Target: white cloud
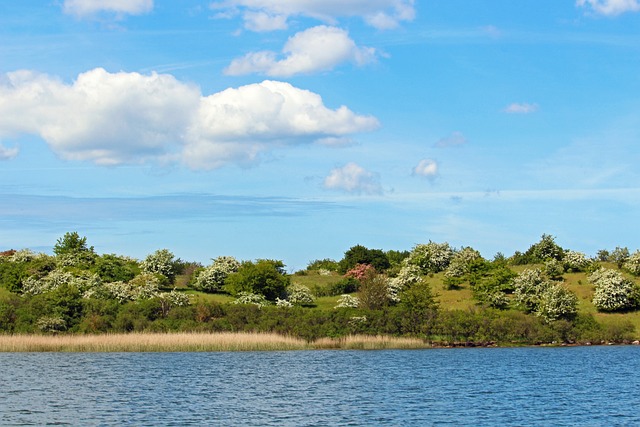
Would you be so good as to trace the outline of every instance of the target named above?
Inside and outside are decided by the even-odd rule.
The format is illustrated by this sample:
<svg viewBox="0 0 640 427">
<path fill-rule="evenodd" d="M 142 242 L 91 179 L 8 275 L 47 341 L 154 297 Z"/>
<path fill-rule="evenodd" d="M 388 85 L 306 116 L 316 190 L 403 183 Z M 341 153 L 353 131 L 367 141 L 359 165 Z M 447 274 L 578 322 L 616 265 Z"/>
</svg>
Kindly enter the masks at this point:
<svg viewBox="0 0 640 427">
<path fill-rule="evenodd" d="M 277 59 L 276 53 L 268 51 L 253 52 L 232 61 L 225 73 L 231 75 L 239 75 L 253 73 L 261 73 L 274 77 L 286 77 L 302 73 L 311 73 L 330 70 L 342 63 L 350 61 L 360 65 L 375 61 L 376 53 L 374 48 L 358 47 L 345 30 L 335 27 L 317 26 L 298 33 L 289 38 L 282 51 L 284 55 L 284 59 Z"/>
<path fill-rule="evenodd" d="M 11 148 L 4 147 L 0 142 L 0 161 L 5 160 L 9 160 L 17 156 L 19 152 L 19 150 L 17 147 Z"/>
<path fill-rule="evenodd" d="M 382 194 L 382 189 L 377 174 L 368 171 L 355 163 L 351 162 L 342 167 L 333 169 L 330 173 L 324 180 L 324 187 L 327 189 L 342 191 L 358 194 Z"/>
<path fill-rule="evenodd" d="M 528 114 L 532 113 L 537 112 L 539 108 L 538 104 L 520 103 L 513 103 L 505 107 L 503 111 L 510 114 Z"/>
<path fill-rule="evenodd" d="M 436 161 L 432 159 L 422 159 L 419 163 L 413 170 L 414 175 L 425 177 L 431 179 L 435 178 L 437 176 L 439 167 Z"/>
<path fill-rule="evenodd" d="M 577 0 L 576 5 L 580 7 L 587 7 L 591 9 L 596 13 L 608 16 L 614 16 L 629 12 L 636 12 L 640 11 L 640 4 L 638 0 Z"/>
<path fill-rule="evenodd" d="M 231 13 L 241 13 L 247 29 L 254 31 L 268 31 L 274 27 L 273 22 L 286 23 L 288 18 L 296 16 L 303 16 L 334 24 L 338 18 L 359 16 L 369 25 L 379 29 L 388 29 L 397 27 L 401 21 L 410 21 L 415 17 L 414 0 L 269 0 L 222 0 L 211 3 L 211 8 L 220 11 L 221 16 L 227 16 Z M 279 24 L 275 29 L 282 29 Z"/>
<path fill-rule="evenodd" d="M 63 9 L 66 14 L 74 15 L 78 17 L 88 17 L 103 12 L 109 12 L 119 14 L 123 14 L 138 15 L 150 12 L 153 8 L 153 0 L 64 0 Z"/>
<path fill-rule="evenodd" d="M 66 84 L 50 76 L 21 71 L 7 74 L 0 82 L 0 137 L 9 137 L 20 134 L 35 134 L 43 138 L 54 152 L 63 159 L 87 161 L 102 165 L 149 162 L 182 162 L 193 169 L 213 169 L 230 163 L 243 164 L 254 162 L 261 152 L 288 144 L 321 142 L 335 138 L 345 138 L 352 134 L 376 129 L 379 123 L 374 117 L 358 115 L 344 106 L 334 109 L 327 108 L 319 95 L 281 82 L 269 81 L 230 89 L 204 97 L 197 87 L 179 81 L 170 75 L 127 73 L 111 73 L 99 68 L 80 74 L 73 84 Z"/>
<path fill-rule="evenodd" d="M 450 136 L 444 137 L 437 141 L 436 146 L 439 147 L 446 147 L 459 146 L 463 145 L 467 143 L 467 139 L 465 137 L 462 133 L 458 131 L 454 131 Z"/>
</svg>

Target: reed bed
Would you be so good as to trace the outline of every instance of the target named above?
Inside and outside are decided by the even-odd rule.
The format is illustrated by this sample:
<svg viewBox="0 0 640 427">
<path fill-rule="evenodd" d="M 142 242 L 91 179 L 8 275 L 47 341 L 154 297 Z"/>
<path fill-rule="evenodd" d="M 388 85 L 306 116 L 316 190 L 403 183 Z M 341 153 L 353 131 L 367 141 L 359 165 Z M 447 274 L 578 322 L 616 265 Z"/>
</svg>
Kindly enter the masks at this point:
<svg viewBox="0 0 640 427">
<path fill-rule="evenodd" d="M 415 338 L 396 337 L 379 335 L 375 336 L 363 335 L 351 335 L 346 337 L 336 338 L 322 338 L 315 341 L 312 344 L 315 349 L 336 349 L 359 350 L 405 349 L 418 349 L 431 348 L 431 344 L 427 343 L 421 339 Z"/>
<path fill-rule="evenodd" d="M 329 349 L 354 349 L 365 350 L 388 349 L 417 349 L 431 347 L 420 339 L 357 335 L 338 338 L 324 338 L 311 342 L 293 337 L 270 333 L 222 333 L 143 333 L 84 335 L 0 335 L 0 352 L 201 352 L 224 351 L 275 351 Z"/>
<path fill-rule="evenodd" d="M 129 334 L 69 335 L 46 336 L 42 335 L 12 335 L 0 336 L 0 351 L 5 352 L 194 352 L 217 351 L 260 351 L 301 350 L 310 348 L 306 341 L 299 339 L 276 334 L 240 333 L 131 333 Z"/>
</svg>

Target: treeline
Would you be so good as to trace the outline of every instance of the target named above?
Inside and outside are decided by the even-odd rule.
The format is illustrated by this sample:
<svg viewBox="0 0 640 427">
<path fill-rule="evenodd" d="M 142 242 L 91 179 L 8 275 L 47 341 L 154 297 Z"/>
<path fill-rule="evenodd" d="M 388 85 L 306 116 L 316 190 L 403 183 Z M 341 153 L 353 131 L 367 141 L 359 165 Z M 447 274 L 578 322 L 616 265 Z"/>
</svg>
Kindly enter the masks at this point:
<svg viewBox="0 0 640 427">
<path fill-rule="evenodd" d="M 490 261 L 471 247 L 453 248 L 447 243 L 430 242 L 416 245 L 409 251 L 384 251 L 357 245 L 347 250 L 341 260 L 312 260 L 306 269 L 289 276 L 281 260 L 240 261 L 228 256 L 217 257 L 207 266 L 181 260 L 166 249 L 157 250 L 141 261 L 113 254 L 97 254 L 77 232 L 70 232 L 57 240 L 52 255 L 40 254 L 25 250 L 12 250 L 0 253 L 0 333 L 84 333 L 174 331 L 276 332 L 310 340 L 356 334 L 410 336 L 441 343 L 503 343 L 526 344 L 558 342 L 617 342 L 635 339 L 635 325 L 623 317 L 613 322 L 599 323 L 592 314 L 579 310 L 578 299 L 563 280 L 566 274 L 581 273 L 593 290 L 589 303 L 600 312 L 633 313 L 640 307 L 640 288 L 635 278 L 640 272 L 640 252 L 631 253 L 626 247 L 599 251 L 595 257 L 560 247 L 552 236 L 544 235 L 526 251 L 507 257 L 499 253 Z M 470 288 L 474 304 L 470 309 L 455 309 L 439 302 L 438 291 L 454 292 Z"/>
</svg>

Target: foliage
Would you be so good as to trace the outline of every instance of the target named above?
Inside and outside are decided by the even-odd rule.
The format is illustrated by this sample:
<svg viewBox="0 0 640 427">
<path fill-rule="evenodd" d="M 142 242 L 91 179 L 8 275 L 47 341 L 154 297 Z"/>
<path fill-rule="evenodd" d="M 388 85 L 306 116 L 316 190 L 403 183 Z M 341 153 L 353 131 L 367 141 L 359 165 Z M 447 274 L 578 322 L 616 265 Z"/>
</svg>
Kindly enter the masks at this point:
<svg viewBox="0 0 640 427">
<path fill-rule="evenodd" d="M 564 271 L 569 272 L 579 272 L 584 271 L 589 266 L 590 262 L 584 253 L 570 250 L 565 250 L 562 261 L 563 263 Z"/>
<path fill-rule="evenodd" d="M 142 272 L 148 274 L 158 274 L 164 277 L 170 283 L 174 282 L 177 272 L 178 262 L 175 258 L 173 253 L 167 249 L 160 249 L 149 255 L 142 261 L 141 266 Z"/>
<path fill-rule="evenodd" d="M 389 292 L 389 297 L 392 302 L 396 303 L 400 301 L 402 297 L 402 294 L 405 290 L 423 282 L 423 278 L 418 267 L 414 265 L 405 264 L 400 270 L 397 276 L 391 279 L 388 284 Z"/>
<path fill-rule="evenodd" d="M 128 281 L 134 278 L 140 271 L 137 260 L 112 254 L 105 254 L 96 258 L 92 267 L 91 266 L 91 271 L 99 275 L 102 280 L 106 282 L 124 281 Z"/>
<path fill-rule="evenodd" d="M 67 232 L 63 237 L 59 238 L 53 248 L 54 253 L 57 257 L 68 254 L 93 253 L 94 251 L 93 247 L 87 247 L 87 237 L 80 237 L 79 233 L 75 232 Z"/>
<path fill-rule="evenodd" d="M 559 284 L 553 284 L 544 290 L 540 296 L 537 308 L 535 314 L 543 318 L 548 322 L 557 320 L 563 318 L 571 318 L 575 316 L 577 312 L 577 306 L 578 300 L 575 294 Z"/>
<path fill-rule="evenodd" d="M 294 305 L 310 305 L 314 303 L 314 298 L 309 288 L 305 286 L 298 284 L 294 283 L 287 288 L 287 301 Z"/>
<path fill-rule="evenodd" d="M 388 305 L 392 302 L 389 290 L 389 279 L 382 274 L 367 274 L 362 280 L 361 278 L 358 294 L 360 302 L 360 307 L 375 310 L 379 309 Z"/>
<path fill-rule="evenodd" d="M 623 265 L 623 268 L 628 271 L 635 276 L 640 275 L 640 251 L 636 250 L 634 253 L 627 258 Z"/>
<path fill-rule="evenodd" d="M 233 302 L 233 304 L 252 304 L 261 307 L 269 304 L 264 295 L 248 292 L 239 292 L 236 299 Z"/>
<path fill-rule="evenodd" d="M 332 259 L 326 258 L 324 259 L 311 261 L 307 266 L 307 271 L 319 270 L 334 271 L 339 271 L 339 263 Z"/>
<path fill-rule="evenodd" d="M 428 244 L 419 244 L 414 247 L 407 259 L 407 263 L 418 267 L 423 274 L 437 273 L 446 269 L 454 255 L 454 251 L 447 242 L 441 244 L 430 241 Z"/>
<path fill-rule="evenodd" d="M 595 290 L 592 302 L 597 309 L 601 311 L 611 312 L 628 310 L 636 308 L 640 305 L 640 287 L 625 277 L 619 272 L 614 270 L 602 268 L 589 275 L 588 280 L 595 286 Z"/>
<path fill-rule="evenodd" d="M 549 278 L 553 280 L 557 280 L 561 279 L 563 274 L 565 270 L 563 263 L 558 260 L 554 259 L 550 259 L 544 263 L 544 272 Z"/>
<path fill-rule="evenodd" d="M 339 263 L 339 273 L 344 274 L 359 264 L 364 264 L 373 266 L 377 271 L 382 272 L 389 268 L 391 265 L 385 253 L 379 249 L 370 249 L 360 245 L 356 245 L 346 251 L 343 258 Z"/>
<path fill-rule="evenodd" d="M 371 275 L 376 274 L 376 270 L 372 265 L 366 264 L 358 264 L 346 272 L 344 276 L 347 278 L 353 278 L 359 281 L 363 280 L 367 277 Z"/>
<path fill-rule="evenodd" d="M 513 265 L 520 265 L 542 263 L 552 259 L 561 261 L 563 257 L 564 251 L 559 245 L 557 245 L 553 236 L 544 233 L 541 237 L 540 241 L 530 246 L 528 250 L 523 254 L 519 252 L 515 253 L 510 260 Z"/>
<path fill-rule="evenodd" d="M 228 256 L 220 256 L 213 260 L 213 264 L 203 269 L 197 274 L 195 282 L 192 285 L 193 288 L 207 292 L 218 292 L 223 290 L 226 278 L 231 274 L 237 272 L 241 264 L 234 257 Z"/>
<path fill-rule="evenodd" d="M 514 293 L 516 301 L 528 312 L 537 312 L 541 296 L 547 289 L 553 285 L 543 274 L 541 269 L 535 268 L 537 269 L 525 269 L 513 279 Z"/>
<path fill-rule="evenodd" d="M 337 304 L 334 308 L 355 308 L 359 307 L 360 303 L 360 299 L 351 295 L 347 294 L 343 295 L 338 299 Z"/>
<path fill-rule="evenodd" d="M 274 301 L 278 298 L 285 298 L 286 294 L 286 289 L 289 284 L 289 277 L 285 274 L 283 261 L 269 260 L 257 260 L 256 262 L 246 261 L 242 262 L 238 270 L 227 277 L 225 284 L 225 290 L 236 296 L 243 292 L 259 294 L 263 295 L 268 301 Z"/>
<path fill-rule="evenodd" d="M 611 253 L 607 261 L 614 262 L 620 270 L 630 255 L 629 249 L 626 247 L 616 247 Z"/>
</svg>

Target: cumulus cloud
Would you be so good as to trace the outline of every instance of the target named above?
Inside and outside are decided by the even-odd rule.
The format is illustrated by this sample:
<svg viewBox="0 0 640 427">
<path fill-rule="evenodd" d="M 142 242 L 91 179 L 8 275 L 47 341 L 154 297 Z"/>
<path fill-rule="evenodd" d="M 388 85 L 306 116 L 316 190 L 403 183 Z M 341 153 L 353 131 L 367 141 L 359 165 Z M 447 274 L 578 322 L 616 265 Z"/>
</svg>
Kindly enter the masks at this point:
<svg viewBox="0 0 640 427">
<path fill-rule="evenodd" d="M 435 143 L 436 147 L 442 147 L 440 148 L 446 147 L 459 146 L 463 145 L 467 143 L 467 139 L 462 133 L 458 131 L 454 131 L 451 135 L 442 138 Z"/>
<path fill-rule="evenodd" d="M 510 114 L 528 114 L 536 112 L 539 108 L 538 104 L 520 103 L 513 103 L 504 108 L 503 112 Z"/>
<path fill-rule="evenodd" d="M 54 152 L 63 159 L 87 161 L 102 165 L 149 162 L 181 162 L 194 169 L 212 169 L 229 164 L 247 164 L 257 160 L 261 152 L 284 145 L 315 142 L 335 138 L 345 138 L 352 134 L 375 129 L 379 123 L 374 117 L 358 115 L 344 106 L 334 109 L 327 108 L 319 95 L 282 82 L 270 81 L 230 89 L 204 97 L 197 87 L 179 81 L 170 75 L 127 73 L 111 73 L 99 68 L 81 74 L 71 85 L 52 77 L 27 71 L 12 72 L 0 80 L 0 103 L 0 137 L 9 137 L 19 134 L 35 134 L 43 138 Z"/>
<path fill-rule="evenodd" d="M 138 15 L 150 12 L 153 8 L 153 0 L 65 0 L 63 6 L 64 13 L 76 16 L 81 18 L 91 16 L 103 12 L 109 12 L 119 14 L 123 14 Z"/>
<path fill-rule="evenodd" d="M 0 161 L 4 160 L 8 160 L 13 158 L 17 156 L 19 151 L 17 147 L 11 148 L 4 147 L 0 142 Z"/>
<path fill-rule="evenodd" d="M 227 17 L 232 14 L 237 13 L 241 14 L 246 28 L 253 31 L 269 31 L 273 29 L 282 29 L 282 24 L 286 25 L 287 20 L 291 17 L 300 16 L 308 17 L 332 24 L 342 17 L 360 17 L 369 25 L 378 29 L 388 29 L 397 27 L 401 21 L 412 21 L 415 17 L 414 0 L 261 0 L 222 0 L 211 3 L 211 8 L 218 11 L 220 16 Z"/>
<path fill-rule="evenodd" d="M 298 33 L 289 38 L 282 51 L 284 58 L 278 60 L 277 53 L 270 51 L 253 52 L 232 61 L 224 73 L 231 75 L 238 75 L 254 73 L 259 73 L 274 77 L 287 77 L 297 74 L 330 70 L 345 62 L 352 62 L 358 65 L 363 65 L 375 61 L 376 53 L 374 48 L 358 47 L 345 30 L 339 28 L 326 26 L 317 26 Z"/>
<path fill-rule="evenodd" d="M 436 161 L 432 159 L 422 159 L 419 163 L 413 170 L 413 175 L 425 177 L 430 179 L 434 179 L 438 175 L 438 171 L 439 167 Z"/>
<path fill-rule="evenodd" d="M 614 16 L 629 12 L 636 12 L 640 11 L 640 2 L 637 0 L 577 0 L 576 5 L 580 7 L 586 7 L 598 14 L 609 16 Z"/>
<path fill-rule="evenodd" d="M 382 194 L 382 188 L 377 174 L 370 172 L 353 162 L 351 162 L 341 167 L 333 169 L 330 173 L 324 180 L 324 187 L 327 189 L 335 190 L 358 194 Z"/>
</svg>

